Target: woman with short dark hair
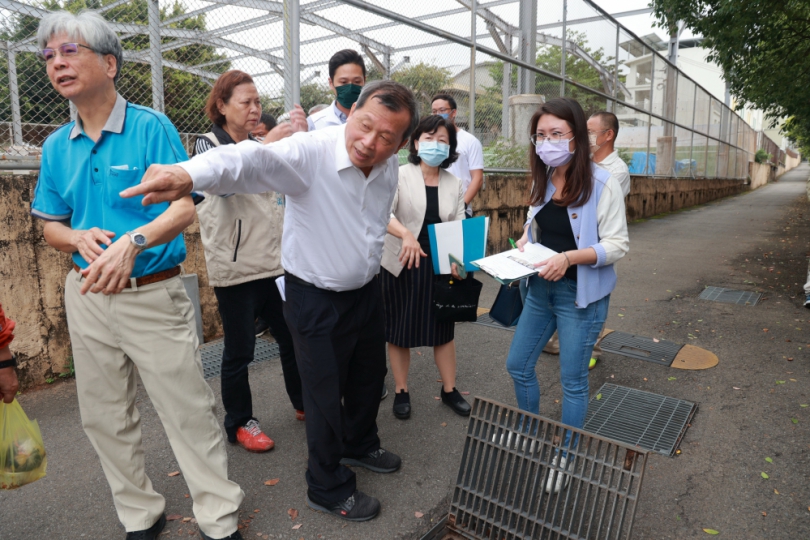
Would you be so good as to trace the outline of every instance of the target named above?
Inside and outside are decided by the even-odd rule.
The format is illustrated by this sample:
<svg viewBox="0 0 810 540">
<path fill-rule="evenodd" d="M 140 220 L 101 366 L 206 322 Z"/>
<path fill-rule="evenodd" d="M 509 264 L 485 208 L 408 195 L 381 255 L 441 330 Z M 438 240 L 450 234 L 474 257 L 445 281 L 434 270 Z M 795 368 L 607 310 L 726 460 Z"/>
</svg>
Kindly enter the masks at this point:
<svg viewBox="0 0 810 540">
<path fill-rule="evenodd" d="M 463 417 L 470 414 L 470 406 L 455 387 L 456 363 L 454 340 L 454 322 L 437 322 L 433 310 L 433 287 L 434 279 L 427 225 L 464 219 L 465 208 L 461 181 L 445 170 L 457 158 L 455 130 L 450 122 L 437 115 L 422 118 L 411 137 L 408 158 L 409 164 L 399 167 L 399 181 L 383 250 L 381 280 L 383 304 L 386 316 L 386 338 L 388 343 L 390 362 L 396 385 L 396 393 L 393 407 L 394 415 L 400 419 L 408 419 L 411 411 L 408 383 L 410 348 L 428 346 L 434 347 L 434 358 L 443 383 L 441 394 L 442 401 Z M 454 265 L 453 276 L 459 278 Z"/>
<path fill-rule="evenodd" d="M 535 368 L 541 350 L 557 330 L 560 344 L 560 377 L 563 394 L 562 423 L 578 428 L 583 426 L 587 411 L 589 390 L 588 369 L 591 352 L 607 315 L 610 294 L 617 283 L 613 264 L 627 253 L 629 246 L 623 193 L 616 179 L 590 161 L 586 118 L 578 102 L 570 98 L 557 98 L 544 103 L 531 118 L 529 154 L 531 169 L 530 216 L 518 245 L 521 250 L 529 242 L 538 242 L 559 253 L 538 265 L 538 273 L 528 279 L 528 292 L 506 363 L 507 369 L 513 379 L 519 409 L 539 414 L 540 389 Z M 569 478 L 568 474 L 550 475 L 546 487 L 547 492 L 559 492 Z M 567 452 L 555 456 L 554 465 L 565 471 Z M 571 434 L 567 432 L 563 446 L 571 448 Z M 567 471 L 573 470 L 573 464 L 569 462 Z"/>
<path fill-rule="evenodd" d="M 208 195 L 197 207 L 201 238 L 204 248 L 209 283 L 214 289 L 223 326 L 224 340 L 221 373 L 222 398 L 225 411 L 225 427 L 228 440 L 252 452 L 264 452 L 273 448 L 275 442 L 263 433 L 253 412 L 248 366 L 254 359 L 256 317 L 264 319 L 278 344 L 286 389 L 299 420 L 304 420 L 302 389 L 290 332 L 282 314 L 282 298 L 274 280 L 285 273 L 281 263 L 281 241 L 285 203 L 284 196 L 273 191 L 254 195 L 237 194 L 226 196 Z M 233 70 L 225 73 L 214 84 L 205 109 L 213 124 L 210 132 L 198 137 L 194 151 L 195 155 L 222 145 L 235 144 L 249 140 L 260 144 L 252 134 L 261 118 L 261 102 L 252 78 L 247 73 Z M 291 134 L 293 129 L 287 124 L 272 129 L 264 142 L 280 138 L 279 133 Z"/>
</svg>

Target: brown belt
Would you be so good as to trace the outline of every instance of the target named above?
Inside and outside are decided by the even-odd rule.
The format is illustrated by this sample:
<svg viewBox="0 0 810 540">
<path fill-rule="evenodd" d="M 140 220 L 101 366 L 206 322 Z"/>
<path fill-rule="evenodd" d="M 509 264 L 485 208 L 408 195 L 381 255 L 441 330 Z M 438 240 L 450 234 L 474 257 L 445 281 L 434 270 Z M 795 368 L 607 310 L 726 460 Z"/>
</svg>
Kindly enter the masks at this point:
<svg viewBox="0 0 810 540">
<path fill-rule="evenodd" d="M 152 274 L 136 278 L 136 286 L 139 288 L 151 284 L 163 281 L 174 277 L 180 275 L 181 271 L 180 265 L 170 269 Z M 81 272 L 81 268 L 74 263 L 73 267 L 76 272 Z M 124 288 L 131 288 L 131 283 L 129 280 Z"/>
</svg>

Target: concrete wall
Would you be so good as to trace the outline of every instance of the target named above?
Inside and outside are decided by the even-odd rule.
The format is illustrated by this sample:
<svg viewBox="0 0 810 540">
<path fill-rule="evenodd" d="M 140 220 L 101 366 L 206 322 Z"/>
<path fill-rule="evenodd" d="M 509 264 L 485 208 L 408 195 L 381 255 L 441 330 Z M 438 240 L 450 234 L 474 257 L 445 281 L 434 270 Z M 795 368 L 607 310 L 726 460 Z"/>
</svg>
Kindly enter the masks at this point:
<svg viewBox="0 0 810 540">
<path fill-rule="evenodd" d="M 750 182 L 749 186 L 751 190 L 759 188 L 773 180 L 773 168 L 768 164 L 762 164 L 754 162 L 749 162 L 749 174 Z"/>
<path fill-rule="evenodd" d="M 37 176 L 0 174 L 0 214 L 3 220 L 0 230 L 0 300 L 7 314 L 18 323 L 12 348 L 19 357 L 19 373 L 24 387 L 38 385 L 64 371 L 71 353 L 64 308 L 64 280 L 72 264 L 69 256 L 56 251 L 45 243 L 42 233 L 42 222 L 31 217 L 29 211 Z M 628 219 L 638 219 L 703 203 L 740 192 L 743 186 L 740 180 L 700 180 L 633 177 L 631 194 L 627 198 Z M 521 233 L 526 213 L 527 177 L 514 175 L 488 175 L 475 205 L 477 215 L 487 215 L 491 218 L 488 251 L 492 253 L 508 248 L 508 237 L 517 238 Z M 206 341 L 222 334 L 215 296 L 208 282 L 198 224 L 194 223 L 185 233 L 188 256 L 183 266 L 186 274 L 198 274 L 204 333 Z"/>
</svg>

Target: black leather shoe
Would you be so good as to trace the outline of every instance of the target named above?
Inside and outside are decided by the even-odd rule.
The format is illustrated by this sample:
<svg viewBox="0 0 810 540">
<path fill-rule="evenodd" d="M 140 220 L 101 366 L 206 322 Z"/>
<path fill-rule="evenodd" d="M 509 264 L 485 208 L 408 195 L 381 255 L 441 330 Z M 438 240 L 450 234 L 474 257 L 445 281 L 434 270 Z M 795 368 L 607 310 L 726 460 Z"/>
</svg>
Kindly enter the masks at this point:
<svg viewBox="0 0 810 540">
<path fill-rule="evenodd" d="M 156 540 L 166 525 L 166 516 L 164 512 L 160 517 L 157 522 L 148 529 L 139 531 L 128 532 L 126 536 L 126 540 Z"/>
<path fill-rule="evenodd" d="M 218 540 L 244 540 L 241 534 L 238 530 L 230 535 L 221 539 L 215 539 Z M 200 535 L 203 540 L 215 540 L 207 535 L 202 531 L 200 529 Z"/>
<path fill-rule="evenodd" d="M 375 498 L 365 494 L 356 489 L 353 495 L 342 501 L 335 503 L 329 503 L 321 501 L 308 491 L 306 501 L 307 505 L 314 510 L 332 514 L 344 520 L 357 522 L 370 520 L 378 515 L 381 507 L 379 501 Z"/>
<path fill-rule="evenodd" d="M 404 420 L 410 418 L 411 409 L 409 393 L 402 389 L 400 392 L 396 393 L 393 406 L 393 412 L 396 418 Z"/>
<path fill-rule="evenodd" d="M 364 456 L 355 458 L 349 457 L 342 458 L 340 462 L 343 465 L 363 467 L 377 473 L 392 473 L 398 470 L 401 465 L 401 458 L 397 455 L 380 448 L 379 449 Z"/>
<path fill-rule="evenodd" d="M 461 416 L 469 416 L 471 412 L 471 406 L 458 391 L 455 386 L 451 392 L 445 392 L 443 388 L 441 390 L 441 399 L 443 403 L 447 405 L 456 413 Z"/>
</svg>

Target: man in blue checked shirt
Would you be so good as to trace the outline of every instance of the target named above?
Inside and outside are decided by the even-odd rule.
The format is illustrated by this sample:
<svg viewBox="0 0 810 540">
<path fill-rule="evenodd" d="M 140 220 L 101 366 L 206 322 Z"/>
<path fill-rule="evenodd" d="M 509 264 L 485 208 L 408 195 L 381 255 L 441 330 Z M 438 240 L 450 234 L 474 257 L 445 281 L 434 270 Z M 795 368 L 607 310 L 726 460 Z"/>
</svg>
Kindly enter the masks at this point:
<svg viewBox="0 0 810 540">
<path fill-rule="evenodd" d="M 31 213 L 45 221 L 44 237 L 53 248 L 72 254 L 74 266 L 65 282 L 65 303 L 76 371 L 77 389 L 83 427 L 98 454 L 112 492 L 118 516 L 130 540 L 156 539 L 166 523 L 164 498 L 154 490 L 144 470 L 140 417 L 135 404 L 136 389 L 135 366 L 161 420 L 194 501 L 194 510 L 203 539 L 242 538 L 237 530 L 238 508 L 245 496 L 238 485 L 228 479 L 224 438 L 213 413 L 214 395 L 203 377 L 191 303 L 180 280 L 180 264 L 187 256 L 181 231 L 193 221 L 195 209 L 189 196 L 168 204 L 143 207 L 138 199 L 122 199 L 117 193 L 138 183 L 151 164 L 172 164 L 188 159 L 175 128 L 162 113 L 126 102 L 116 91 L 115 82 L 121 69 L 122 49 L 118 37 L 101 16 L 91 11 L 75 15 L 60 10 L 42 18 L 36 39 L 50 80 L 56 90 L 76 106 L 77 119 L 57 129 L 43 144 L 42 164 Z"/>
</svg>

